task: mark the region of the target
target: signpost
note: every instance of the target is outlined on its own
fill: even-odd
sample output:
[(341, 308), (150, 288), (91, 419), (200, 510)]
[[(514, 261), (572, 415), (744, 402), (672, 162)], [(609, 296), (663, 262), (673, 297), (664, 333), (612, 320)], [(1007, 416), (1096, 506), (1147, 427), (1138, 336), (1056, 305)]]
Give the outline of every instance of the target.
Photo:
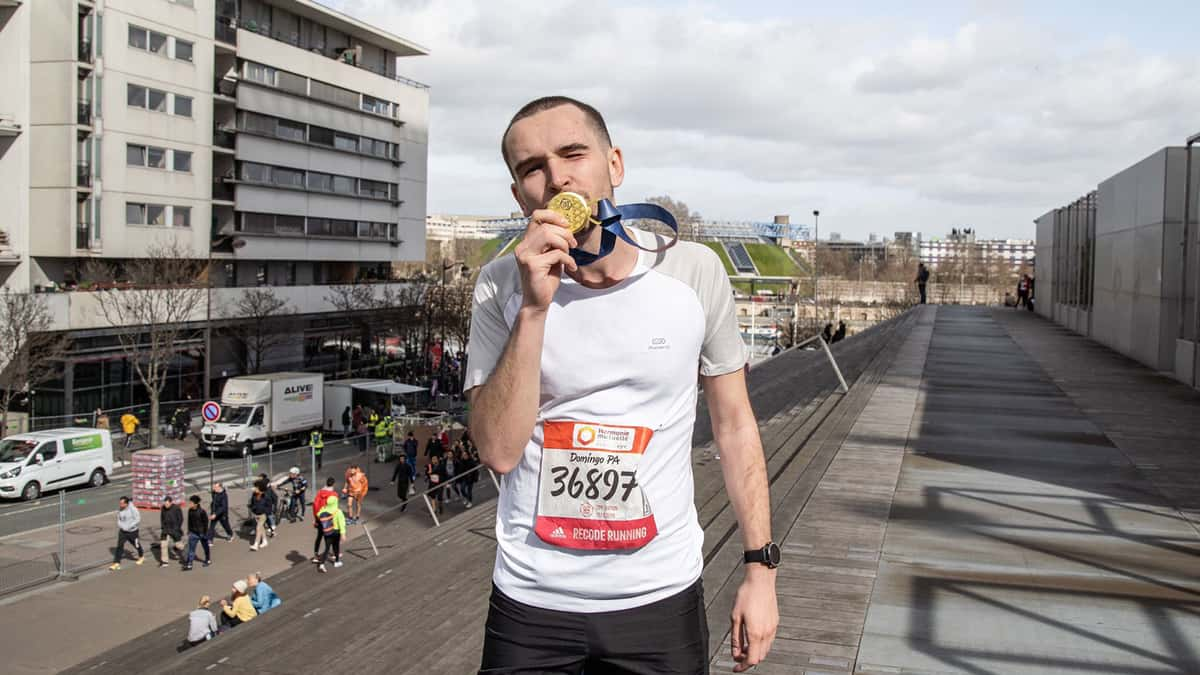
[[(211, 436), (212, 427), (211, 425), (220, 419), (222, 411), (220, 404), (214, 401), (208, 401), (203, 404), (201, 411), (203, 420), (207, 423)], [(205, 443), (208, 447), (208, 451), (210, 458), (210, 491), (214, 482), (214, 450), (211, 444), (206, 444), (203, 433), (201, 435), (201, 443)]]

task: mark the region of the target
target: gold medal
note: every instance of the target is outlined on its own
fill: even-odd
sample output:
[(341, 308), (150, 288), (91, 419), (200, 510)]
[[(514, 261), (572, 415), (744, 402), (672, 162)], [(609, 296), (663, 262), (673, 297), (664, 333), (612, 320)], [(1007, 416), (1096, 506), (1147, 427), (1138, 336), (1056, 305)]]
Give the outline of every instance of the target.
[(568, 221), (568, 229), (573, 233), (580, 232), (587, 227), (591, 218), (591, 209), (587, 202), (581, 195), (571, 192), (561, 192), (553, 197), (548, 204), (547, 208), (563, 216)]

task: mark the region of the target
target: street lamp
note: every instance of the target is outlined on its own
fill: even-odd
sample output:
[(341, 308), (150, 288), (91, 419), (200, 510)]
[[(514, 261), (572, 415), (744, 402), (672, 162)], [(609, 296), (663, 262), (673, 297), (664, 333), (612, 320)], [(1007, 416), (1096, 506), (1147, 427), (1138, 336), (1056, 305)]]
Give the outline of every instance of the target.
[[(211, 359), (212, 337), (211, 314), (212, 291), (213, 285), (212, 281), (213, 249), (235, 239), (235, 235), (224, 235), (213, 240), (210, 244), (208, 251), (205, 276), (206, 288), (206, 304), (204, 338), (204, 368), (203, 395), (205, 401), (211, 400)], [(238, 242), (244, 244), (244, 240), (234, 241), (234, 247), (238, 248)]]
[(818, 266), (819, 240), (819, 210), (813, 210), (814, 224), (813, 272), (813, 295), (814, 317), (814, 328), (818, 327), (820, 322), (819, 313), (819, 296), (818, 292), (819, 278)]

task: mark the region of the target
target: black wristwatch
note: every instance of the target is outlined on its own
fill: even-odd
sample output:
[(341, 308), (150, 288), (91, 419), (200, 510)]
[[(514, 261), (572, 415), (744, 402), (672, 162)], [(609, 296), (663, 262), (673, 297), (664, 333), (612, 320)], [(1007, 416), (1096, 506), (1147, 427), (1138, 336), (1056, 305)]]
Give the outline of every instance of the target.
[(762, 549), (749, 551), (744, 551), (744, 562), (748, 564), (751, 563), (759, 563), (765, 565), (771, 569), (775, 569), (780, 565), (781, 559), (781, 550), (779, 546), (773, 542), (768, 542)]

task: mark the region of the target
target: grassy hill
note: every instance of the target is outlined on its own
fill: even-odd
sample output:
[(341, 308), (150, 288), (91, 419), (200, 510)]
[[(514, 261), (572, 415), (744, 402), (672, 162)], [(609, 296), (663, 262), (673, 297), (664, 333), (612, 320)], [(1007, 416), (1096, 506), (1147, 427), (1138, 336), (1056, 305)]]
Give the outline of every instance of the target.
[(763, 243), (746, 243), (745, 247), (755, 264), (761, 276), (798, 276), (806, 273), (788, 255), (784, 249), (776, 245)]
[(715, 252), (721, 260), (728, 275), (731, 276), (735, 276), (735, 271), (726, 251), (720, 242), (707, 241), (702, 243), (707, 246)]

